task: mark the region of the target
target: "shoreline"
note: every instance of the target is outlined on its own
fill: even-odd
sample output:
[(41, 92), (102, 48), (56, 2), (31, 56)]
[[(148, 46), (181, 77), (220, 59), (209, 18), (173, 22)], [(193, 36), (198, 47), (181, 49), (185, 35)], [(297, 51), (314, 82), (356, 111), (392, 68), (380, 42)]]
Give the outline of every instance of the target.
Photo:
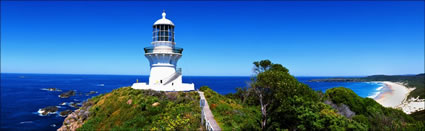
[(424, 110), (425, 108), (425, 103), (424, 99), (413, 99), (415, 98), (408, 99), (408, 94), (416, 88), (408, 88), (402, 83), (386, 81), (377, 81), (375, 82), (383, 83), (385, 87), (383, 88), (387, 87), (389, 90), (383, 90), (379, 94), (374, 100), (380, 104), (385, 107), (389, 107), (402, 110), (404, 112), (408, 114), (410, 114), (416, 111)]
[(398, 83), (391, 82), (387, 81), (380, 81), (380, 83), (383, 83), (388, 89), (389, 87), (389, 91), (385, 91), (381, 92), (375, 100), (383, 106), (386, 107), (390, 107), (394, 108), (397, 106), (402, 104), (405, 99), (406, 99), (410, 92), (410, 90), (406, 87), (405, 86)]

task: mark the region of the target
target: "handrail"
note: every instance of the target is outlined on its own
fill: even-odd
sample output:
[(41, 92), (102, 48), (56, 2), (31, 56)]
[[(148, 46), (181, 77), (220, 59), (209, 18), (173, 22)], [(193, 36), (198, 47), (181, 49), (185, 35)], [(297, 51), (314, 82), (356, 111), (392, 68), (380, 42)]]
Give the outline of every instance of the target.
[(209, 120), (207, 118), (204, 111), (203, 107), (205, 104), (206, 99), (205, 101), (205, 99), (201, 99), (200, 101), (202, 110), (201, 111), (201, 118), (202, 116), (201, 121), (202, 124), (204, 119), (205, 121), (205, 127), (207, 131), (214, 131), (214, 129), (212, 125), (211, 125)]
[[(198, 91), (199, 95), (200, 95), (200, 99), (201, 115), (201, 123), (202, 125), (205, 124), (204, 126), (205, 126), (206, 130), (210, 131), (221, 130), (221, 129), (215, 120), (213, 115), (208, 105), (208, 103), (205, 97), (203, 92), (202, 91)], [(209, 115), (208, 117), (206, 116)], [(205, 123), (204, 122), (205, 119)]]

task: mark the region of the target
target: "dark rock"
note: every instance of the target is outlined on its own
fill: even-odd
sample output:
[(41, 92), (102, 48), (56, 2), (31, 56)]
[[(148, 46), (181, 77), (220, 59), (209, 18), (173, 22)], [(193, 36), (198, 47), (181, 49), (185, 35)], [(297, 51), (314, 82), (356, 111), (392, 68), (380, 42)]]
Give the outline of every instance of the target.
[(355, 116), (355, 112), (351, 111), (351, 109), (346, 105), (342, 103), (338, 105), (334, 104), (333, 102), (329, 100), (325, 100), (324, 103), (329, 105), (334, 109), (338, 111), (336, 112), (346, 117), (347, 118), (353, 118), (351, 117)]
[(58, 91), (58, 92), (62, 91), (62, 90), (55, 88), (42, 88), (42, 90), (53, 91)]
[(79, 108), (78, 104), (79, 106), (79, 103), (73, 103), (71, 104), (70, 105), (70, 106), (75, 108)]
[(56, 91), (58, 89), (56, 88), (47, 88), (48, 91)]
[(87, 93), (84, 94), (87, 96), (98, 93), (97, 91), (91, 91)]
[(73, 112), (72, 110), (67, 110), (60, 112), (60, 116), (65, 117)]
[(56, 106), (47, 106), (49, 107), (42, 108), (40, 111), (42, 115), (47, 115), (47, 114), (56, 112), (58, 109)]
[(59, 95), (60, 98), (69, 98), (70, 96), (74, 96), (75, 95), (75, 91), (71, 90), (72, 91), (65, 92)]

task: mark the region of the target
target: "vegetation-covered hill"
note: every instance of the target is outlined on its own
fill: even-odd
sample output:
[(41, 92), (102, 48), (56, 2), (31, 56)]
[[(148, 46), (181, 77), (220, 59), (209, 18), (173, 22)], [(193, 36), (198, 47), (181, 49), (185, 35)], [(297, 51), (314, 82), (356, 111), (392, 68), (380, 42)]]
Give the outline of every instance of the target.
[[(410, 116), (399, 110), (384, 107), (370, 98), (362, 98), (354, 93), (351, 89), (340, 87), (328, 90), (325, 94), (320, 95), (319, 101), (314, 102), (306, 100), (298, 99), (294, 105), (284, 104), (288, 113), (280, 115), (275, 115), (280, 112), (278, 111), (269, 112), (271, 115), (268, 122), (273, 123), (266, 130), (292, 129), (301, 130), (395, 130), (399, 129), (416, 130), (425, 129), (424, 123), (420, 121), (415, 120)], [(231, 94), (223, 96), (204, 86), (200, 90), (204, 91), (205, 94), (215, 118), (223, 130), (261, 130), (261, 114), (259, 106), (251, 103), (243, 104), (239, 93)], [(347, 105), (349, 109), (344, 109), (354, 112), (355, 115), (350, 117), (344, 116), (342, 111), (334, 108), (323, 101), (329, 100), (338, 105)], [(302, 94), (292, 94), (297, 97), (304, 95)], [(279, 121), (273, 121), (273, 119), (279, 119)]]
[[(320, 92), (316, 92), (306, 85), (298, 81), (291, 75), (287, 69), (279, 64), (274, 64), (267, 60), (254, 62), (256, 76), (252, 80), (250, 87), (244, 88), (238, 88), (236, 93), (221, 96), (208, 89), (202, 89), (211, 94), (206, 100), (217, 101), (209, 103), (210, 107), (214, 106), (218, 107), (222, 104), (233, 105), (226, 108), (211, 109), (216, 117), (229, 118), (225, 120), (232, 120), (237, 122), (237, 125), (250, 125), (248, 126), (239, 126), (237, 129), (283, 130), (281, 129), (296, 130), (424, 130), (424, 125), (423, 121), (419, 121), (399, 110), (384, 107), (370, 98), (361, 98), (350, 89), (341, 87), (327, 90), (324, 94)], [(245, 120), (231, 119), (234, 116), (243, 115), (251, 113), (250, 117), (245, 118)], [(247, 111), (242, 111), (236, 107), (242, 107)], [(222, 113), (231, 111), (239, 113)], [(232, 123), (230, 122), (224, 121), (220, 123)], [(253, 121), (257, 124), (251, 123)]]
[(421, 110), (423, 111), (418, 111), (411, 114), (409, 115), (411, 116), (415, 119), (421, 121), (425, 121), (425, 110)]
[[(341, 87), (329, 89), (324, 93), (315, 91), (289, 74), (289, 70), (279, 64), (274, 64), (267, 60), (254, 62), (256, 77), (253, 77), (249, 87), (238, 88), (236, 93), (221, 95), (205, 86), (200, 88), (204, 93), (216, 121), (223, 130), (425, 130), (423, 112), (414, 113), (410, 116), (399, 110), (384, 107), (372, 99), (360, 97), (350, 89)], [(129, 87), (124, 87), (88, 100), (79, 110), (73, 112), (65, 119), (64, 124), (60, 129), (97, 130), (196, 130), (202, 129), (199, 102), (199, 96), (197, 92), (160, 92), (148, 90), (135, 90)]]
[(324, 98), (326, 100), (330, 100), (334, 103), (339, 105), (343, 104), (348, 106), (351, 111), (355, 112), (355, 114), (352, 118), (353, 120), (366, 125), (369, 129), (374, 130), (384, 130), (405, 129), (409, 129), (413, 130), (418, 129), (424, 129), (424, 123), (420, 121), (417, 121), (412, 117), (404, 113), (403, 111), (391, 108), (384, 107), (371, 98), (362, 98), (356, 94), (350, 89), (341, 87), (333, 88), (326, 91)]
[[(84, 124), (77, 130), (91, 130), (95, 129), (100, 130), (170, 130), (189, 130), (198, 129), (201, 127), (200, 122), (200, 117), (199, 96), (197, 92), (160, 92), (148, 90), (136, 90), (129, 87), (124, 87), (112, 91), (112, 92), (98, 96), (88, 100), (85, 104), (90, 106), (82, 106), (83, 109), (88, 107), (89, 115), (83, 122)], [(65, 120), (64, 125), (67, 125), (66, 120), (73, 119), (68, 116)], [(79, 115), (75, 119), (81, 118)]]

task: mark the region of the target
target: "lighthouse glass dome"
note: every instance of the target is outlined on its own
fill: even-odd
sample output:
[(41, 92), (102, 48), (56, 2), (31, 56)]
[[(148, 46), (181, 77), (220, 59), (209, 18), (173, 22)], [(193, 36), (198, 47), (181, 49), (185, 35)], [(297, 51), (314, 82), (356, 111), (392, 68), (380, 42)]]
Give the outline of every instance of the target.
[(174, 43), (174, 26), (172, 25), (161, 24), (157, 25), (153, 25), (153, 42), (158, 41), (169, 41)]

